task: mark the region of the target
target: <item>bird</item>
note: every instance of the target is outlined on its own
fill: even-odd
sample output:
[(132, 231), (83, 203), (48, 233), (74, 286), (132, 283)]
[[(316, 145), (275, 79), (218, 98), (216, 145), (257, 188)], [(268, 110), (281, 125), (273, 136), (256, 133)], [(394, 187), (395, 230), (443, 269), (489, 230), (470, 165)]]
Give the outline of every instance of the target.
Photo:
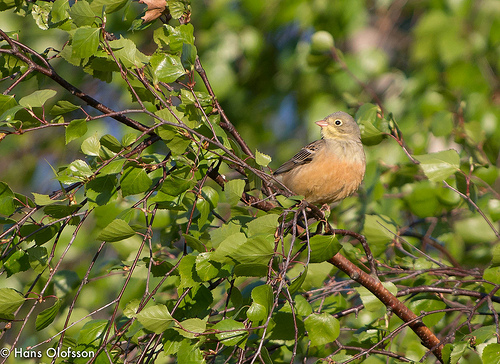
[(352, 116), (342, 111), (338, 111), (331, 114), (319, 121), (314, 122), (321, 127), (321, 138), (305, 146), (289, 160), (279, 167), (273, 174), (279, 180), (295, 194), (304, 196), (306, 201), (311, 204), (320, 205), (330, 204), (342, 200), (356, 192), (363, 180), (366, 167), (366, 159), (361, 139), (361, 134), (358, 125)]

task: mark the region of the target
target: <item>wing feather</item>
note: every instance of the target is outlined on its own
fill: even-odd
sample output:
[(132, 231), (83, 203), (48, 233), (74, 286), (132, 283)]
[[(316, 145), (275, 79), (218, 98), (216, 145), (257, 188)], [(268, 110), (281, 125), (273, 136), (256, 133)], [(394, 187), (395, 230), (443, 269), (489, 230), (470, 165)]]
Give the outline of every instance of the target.
[(291, 170), (297, 166), (303, 165), (311, 162), (314, 157), (320, 149), (324, 146), (325, 142), (322, 138), (309, 144), (304, 147), (296, 154), (289, 160), (279, 167), (274, 173), (274, 175), (282, 174)]

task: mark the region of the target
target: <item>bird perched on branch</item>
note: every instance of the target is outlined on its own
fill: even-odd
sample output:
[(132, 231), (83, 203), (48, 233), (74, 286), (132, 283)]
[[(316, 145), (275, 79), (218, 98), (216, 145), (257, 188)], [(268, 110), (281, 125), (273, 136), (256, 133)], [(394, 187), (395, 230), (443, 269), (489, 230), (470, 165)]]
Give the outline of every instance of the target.
[(364, 152), (361, 140), (360, 130), (355, 120), (348, 114), (344, 112), (336, 112), (315, 123), (321, 127), (322, 139), (313, 142), (305, 146), (293, 157), (277, 169), (274, 174), (286, 186), (297, 195), (303, 195), (308, 202), (314, 204), (329, 204), (343, 199), (351, 195), (357, 190), (363, 179), (366, 165)]

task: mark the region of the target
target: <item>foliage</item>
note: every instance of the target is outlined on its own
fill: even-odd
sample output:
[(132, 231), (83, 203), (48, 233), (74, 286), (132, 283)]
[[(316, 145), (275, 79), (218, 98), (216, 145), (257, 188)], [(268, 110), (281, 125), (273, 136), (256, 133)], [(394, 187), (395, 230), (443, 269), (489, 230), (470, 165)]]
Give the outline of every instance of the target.
[[(500, 217), (498, 162), (500, 147), (499, 107), (500, 9), (495, 0), (469, 1), (229, 1), (145, 0), (141, 4), (127, 0), (34, 1), (0, 0), (0, 64), (2, 92), (0, 99), (0, 235), (1, 243), (0, 314), (3, 324), (0, 343), (12, 351), (6, 363), (51, 361), (48, 348), (95, 354), (93, 358), (54, 358), (73, 362), (288, 363), (310, 360), (321, 362), (433, 362), (490, 363), (498, 360), (499, 221)], [(271, 178), (270, 170), (319, 135), (311, 122), (337, 110), (351, 111), (360, 125), (368, 162), (363, 188), (327, 213), (303, 202)], [(16, 349), (43, 353), (41, 360), (14, 354)]]

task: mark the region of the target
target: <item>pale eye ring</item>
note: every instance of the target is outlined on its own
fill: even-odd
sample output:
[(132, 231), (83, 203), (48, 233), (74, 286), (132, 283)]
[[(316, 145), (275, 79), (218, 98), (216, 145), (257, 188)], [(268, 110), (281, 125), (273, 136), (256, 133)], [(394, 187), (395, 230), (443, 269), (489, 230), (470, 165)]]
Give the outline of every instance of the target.
[(342, 125), (342, 121), (340, 119), (336, 119), (334, 123), (336, 123), (334, 124), (338, 126)]

